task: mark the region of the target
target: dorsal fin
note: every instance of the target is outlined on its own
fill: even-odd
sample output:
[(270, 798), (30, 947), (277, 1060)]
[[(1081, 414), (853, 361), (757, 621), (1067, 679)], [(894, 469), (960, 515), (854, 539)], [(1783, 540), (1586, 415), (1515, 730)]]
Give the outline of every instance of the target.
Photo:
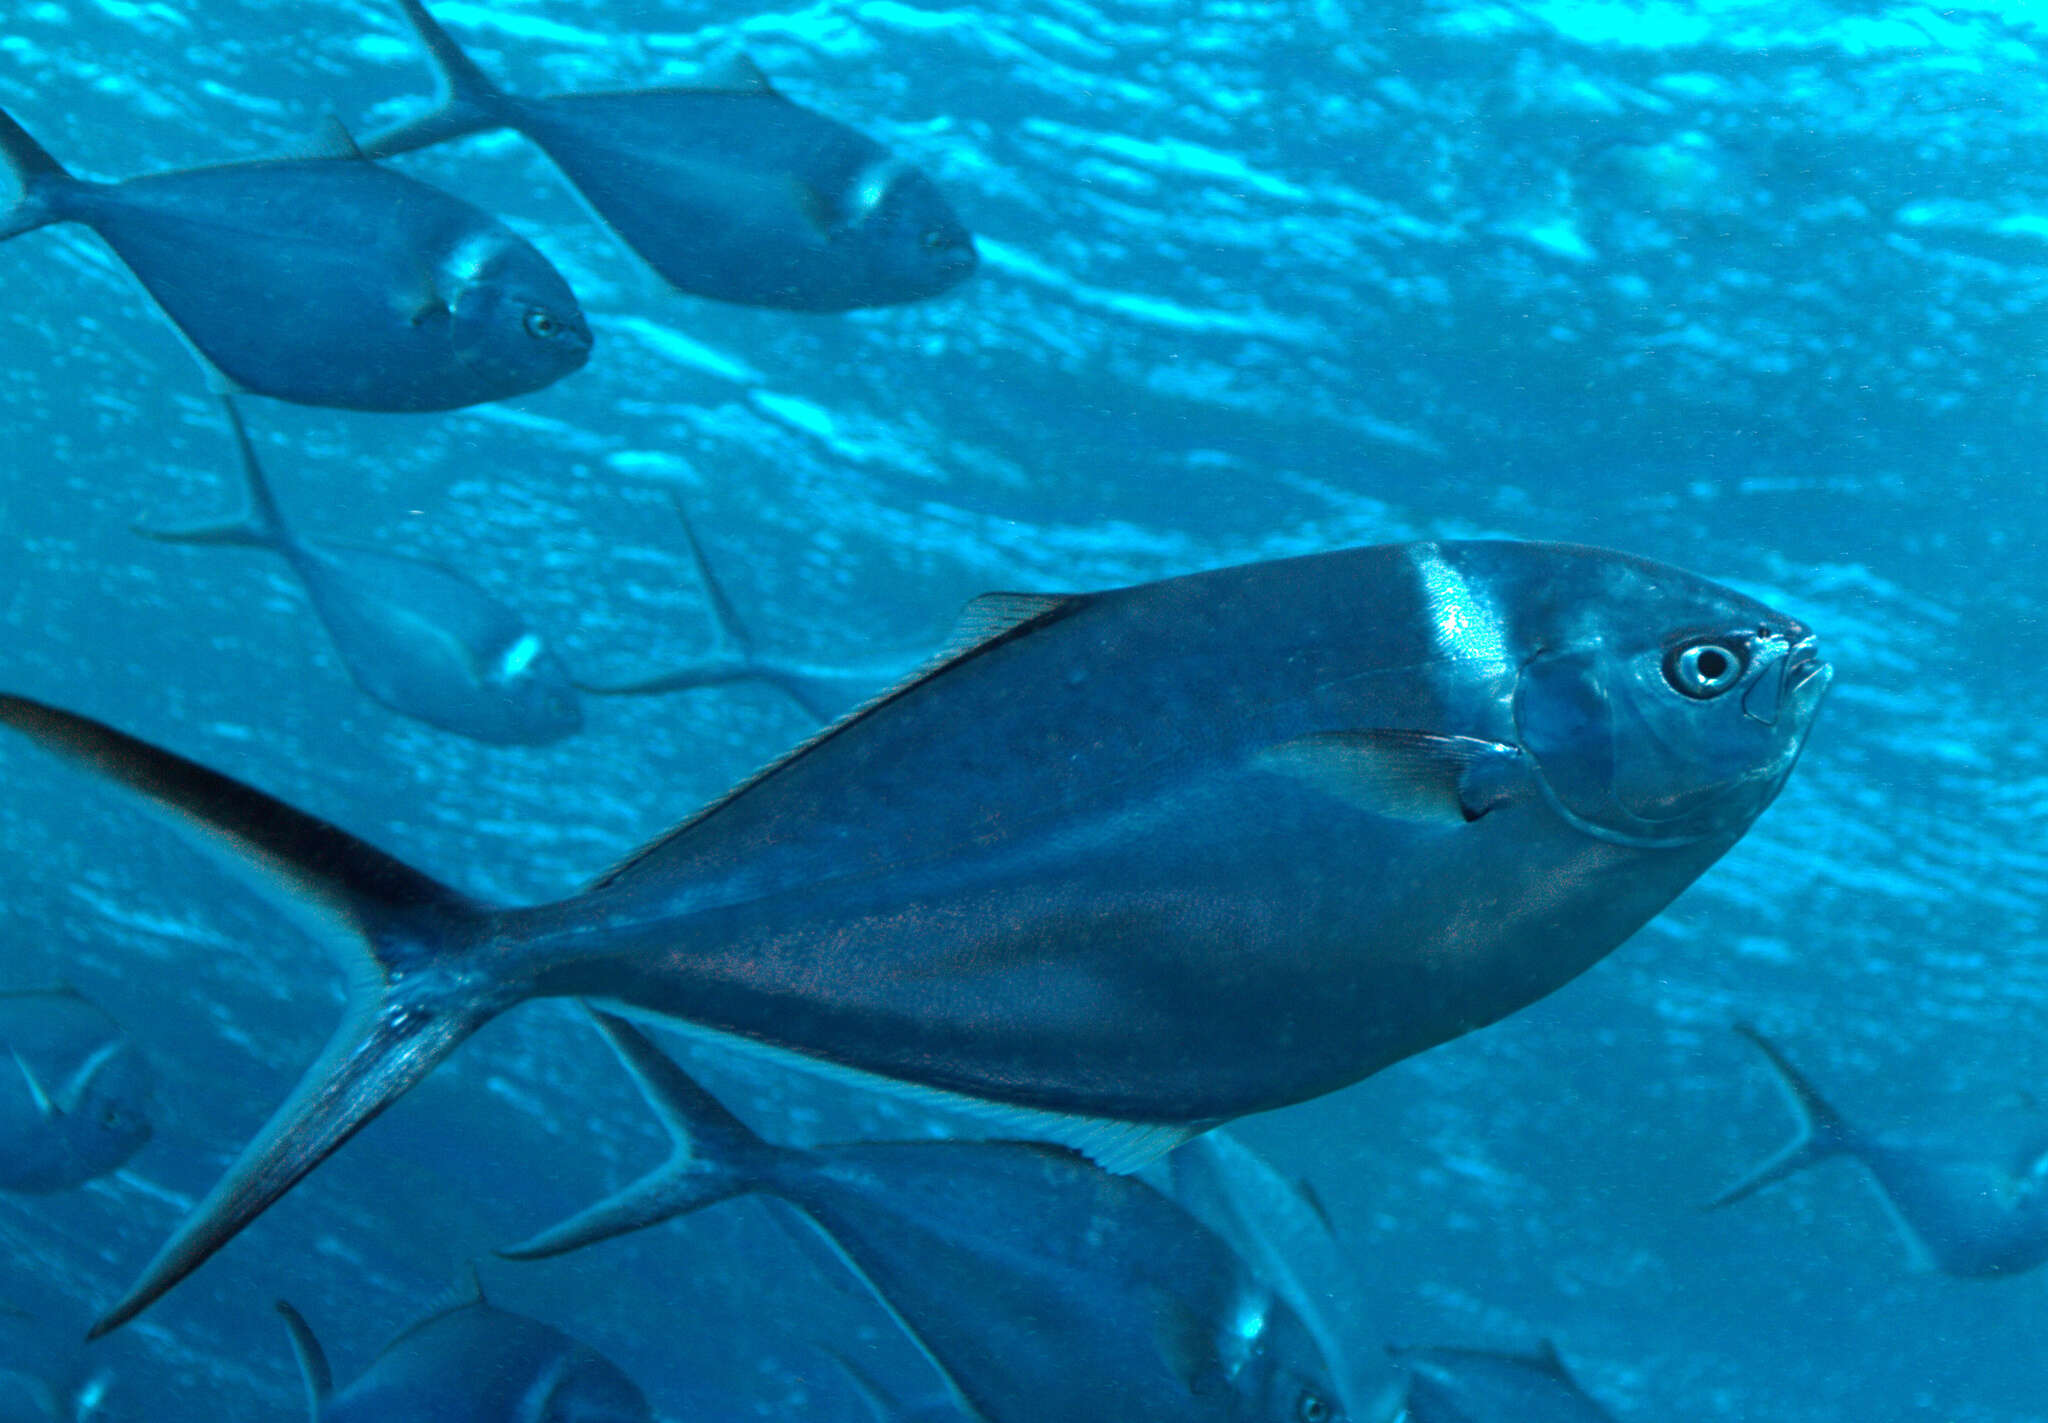
[(282, 158), (288, 160), (365, 160), (365, 156), (348, 128), (337, 115), (330, 112), (323, 115), (317, 126), (315, 135), (302, 146), (285, 153)]
[(989, 593), (975, 598), (965, 606), (949, 638), (938, 654), (896, 684), (867, 700), (745, 779), (657, 839), (645, 845), (586, 886), (585, 893), (609, 886), (641, 863), (768, 778), (881, 707), (956, 666), (1009, 640), (1063, 617), (1093, 599), (1090, 594)]
[(436, 1297), (420, 1317), (423, 1321), (478, 1307), (490, 1308), (490, 1303), (482, 1287), (475, 1260), (471, 1259), (463, 1262), (458, 1268), (449, 1288)]
[(772, 95), (777, 92), (765, 74), (744, 51), (735, 51), (706, 65), (698, 77), (685, 87), (693, 91), (740, 94)]
[(1539, 1341), (1530, 1361), (1564, 1382), (1577, 1386), (1557, 1350), (1554, 1341), (1544, 1336)]

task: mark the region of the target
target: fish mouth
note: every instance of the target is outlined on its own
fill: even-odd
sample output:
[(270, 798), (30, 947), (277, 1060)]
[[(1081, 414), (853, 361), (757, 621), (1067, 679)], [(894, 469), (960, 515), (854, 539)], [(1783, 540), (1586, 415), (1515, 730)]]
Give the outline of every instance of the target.
[(1833, 678), (1833, 667), (1818, 656), (1818, 637), (1809, 636), (1787, 649), (1774, 668), (1766, 669), (1744, 695), (1743, 706), (1745, 716), (1766, 726), (1776, 726), (1789, 708), (1800, 724), (1809, 716)]

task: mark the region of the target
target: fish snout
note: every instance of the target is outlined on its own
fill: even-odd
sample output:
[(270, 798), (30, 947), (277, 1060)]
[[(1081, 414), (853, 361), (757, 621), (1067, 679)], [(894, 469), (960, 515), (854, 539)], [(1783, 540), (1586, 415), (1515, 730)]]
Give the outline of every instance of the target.
[(1818, 656), (1818, 638), (1809, 633), (1780, 654), (1775, 667), (1767, 667), (1744, 694), (1743, 707), (1746, 717), (1767, 726), (1776, 726), (1789, 710), (1793, 715), (1795, 729), (1809, 717), (1832, 680), (1833, 667)]

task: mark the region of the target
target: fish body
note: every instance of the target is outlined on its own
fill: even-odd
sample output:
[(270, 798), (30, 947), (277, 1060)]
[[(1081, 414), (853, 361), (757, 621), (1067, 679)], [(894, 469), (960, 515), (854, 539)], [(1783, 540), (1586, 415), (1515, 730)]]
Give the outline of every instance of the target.
[(1410, 1372), (1407, 1423), (1614, 1423), (1612, 1415), (1581, 1389), (1547, 1340), (1536, 1353), (1528, 1355), (1480, 1350), (1431, 1348), (1390, 1351)]
[(263, 548), (282, 556), (296, 573), (352, 680), (371, 698), (403, 715), (487, 744), (546, 744), (570, 735), (581, 727), (581, 710), (569, 672), (541, 637), (515, 613), (465, 577), (436, 562), (298, 538), (280, 514), (238, 411), (231, 400), (224, 402), (237, 440), (246, 494), (246, 511), (229, 521), (182, 529), (141, 530), (159, 541)]
[(1731, 1204), (1778, 1180), (1838, 1155), (1852, 1158), (1866, 1170), (1917, 1267), (1966, 1278), (2006, 1276), (2030, 1270), (2048, 1260), (2048, 1141), (2035, 1140), (2017, 1154), (1897, 1141), (1861, 1131), (1847, 1123), (1773, 1042), (1745, 1025), (1738, 1029), (1764, 1056), (1800, 1124), (1793, 1141), (1710, 1204), (1716, 1208)]
[(95, 1004), (68, 988), (0, 993), (0, 1127), (0, 1190), (40, 1195), (67, 1190), (118, 1169), (149, 1140), (152, 1129), (148, 1111), (151, 1076), (146, 1062), (120, 1025)]
[(336, 1392), (325, 1355), (309, 1327), (290, 1305), (279, 1302), (305, 1381), (311, 1423), (652, 1423), (653, 1413), (637, 1385), (606, 1357), (551, 1325), (495, 1307), (480, 1298), (422, 1319), (400, 1334), (355, 1382)]
[(500, 91), (468, 59), (416, 0), (399, 1), (436, 67), (444, 103), (426, 117), (365, 141), (365, 151), (383, 157), (463, 134), (501, 127), (517, 130), (543, 150), (594, 213), (669, 283), (684, 291), (740, 304), (812, 311), (835, 311), (916, 301), (939, 294), (969, 276), (978, 264), (972, 239), (931, 179), (849, 127), (788, 101), (745, 61), (700, 86), (520, 99)]
[(1564, 545), (1470, 542), (1379, 546), (1242, 566), (1070, 598), (996, 595), (971, 605), (957, 654), (836, 725), (570, 899), (533, 908), (491, 909), (250, 788), (95, 722), (20, 698), (0, 697), (0, 722), (142, 794), (349, 963), (355, 1003), (324, 1057), (106, 1322), (118, 1322), (190, 1269), (495, 1014), (535, 995), (596, 998), (831, 1067), (1035, 1114), (1020, 1130), (1084, 1141), (1105, 1164), (1131, 1165), (1224, 1119), (1317, 1096), (1501, 1017), (1563, 984), (1620, 944), (1735, 842), (1785, 783), (1830, 676), (1805, 625), (1701, 578), (1623, 555)]
[(582, 367), (592, 346), (589, 328), (567, 283), (535, 248), (475, 207), (426, 184), (350, 155), (244, 162), (96, 183), (71, 177), (10, 118), (0, 113), (0, 152), (23, 188), (21, 202), (0, 216), (0, 239), (53, 222), (77, 222), (93, 230), (113, 249), (203, 362), (238, 390), (300, 404), (374, 411), (449, 410), (537, 390)]
[(1303, 1419), (1339, 1421), (1326, 1367), (1301, 1324), (1222, 1241), (1164, 1195), (1137, 1179), (1108, 1174), (1068, 1149), (1027, 1143), (950, 1141), (878, 1142), (800, 1150), (770, 1145), (739, 1123), (629, 1023), (601, 1015), (600, 1025), (677, 1141), (668, 1165), (568, 1223), (508, 1252), (517, 1258), (561, 1253), (741, 1194), (764, 1193), (785, 1200), (810, 1218), (862, 1276), (958, 1392), (974, 1416), (992, 1423), (1095, 1423), (1106, 1417), (1145, 1423), (1299, 1423)]

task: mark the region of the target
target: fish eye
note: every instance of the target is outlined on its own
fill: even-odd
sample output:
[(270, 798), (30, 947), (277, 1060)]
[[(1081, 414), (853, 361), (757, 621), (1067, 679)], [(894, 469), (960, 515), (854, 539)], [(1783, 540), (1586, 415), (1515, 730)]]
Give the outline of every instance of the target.
[(1297, 1423), (1329, 1423), (1335, 1414), (1329, 1402), (1313, 1390), (1304, 1390), (1297, 1399), (1296, 1414)]
[(524, 320), (525, 329), (529, 335), (541, 340), (549, 340), (560, 334), (564, 328), (563, 323), (551, 314), (538, 308), (528, 310)]
[(1718, 641), (1700, 641), (1676, 649), (1666, 657), (1664, 668), (1665, 677), (1674, 690), (1690, 698), (1700, 700), (1712, 699), (1736, 685), (1746, 671), (1746, 656), (1739, 647)]
[(950, 236), (942, 229), (932, 228), (924, 231), (921, 237), (922, 246), (929, 251), (940, 251), (953, 245)]

